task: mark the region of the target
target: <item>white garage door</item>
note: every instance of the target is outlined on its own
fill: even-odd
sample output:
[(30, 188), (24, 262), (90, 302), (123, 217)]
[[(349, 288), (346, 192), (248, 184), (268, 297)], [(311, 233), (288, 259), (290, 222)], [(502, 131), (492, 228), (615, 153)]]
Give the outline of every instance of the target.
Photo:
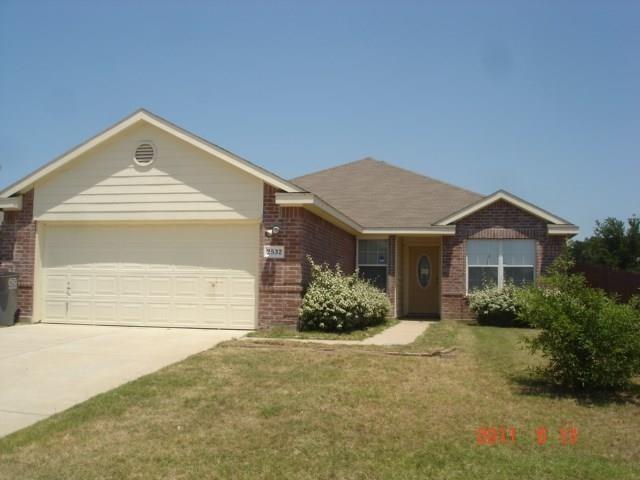
[(258, 266), (259, 230), (257, 225), (131, 225), (55, 226), (50, 224), (43, 228), (42, 317), (47, 322), (253, 329), (256, 324), (256, 283)]

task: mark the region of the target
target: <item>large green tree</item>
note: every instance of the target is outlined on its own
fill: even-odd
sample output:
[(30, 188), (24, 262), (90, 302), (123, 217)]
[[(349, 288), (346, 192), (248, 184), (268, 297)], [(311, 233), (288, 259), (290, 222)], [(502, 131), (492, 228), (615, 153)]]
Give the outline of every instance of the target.
[(582, 241), (573, 241), (570, 248), (576, 262), (598, 265), (603, 265), (618, 269), (630, 271), (640, 271), (640, 218), (635, 214), (625, 222), (615, 218), (609, 217), (602, 221), (597, 221), (593, 236), (589, 237)]

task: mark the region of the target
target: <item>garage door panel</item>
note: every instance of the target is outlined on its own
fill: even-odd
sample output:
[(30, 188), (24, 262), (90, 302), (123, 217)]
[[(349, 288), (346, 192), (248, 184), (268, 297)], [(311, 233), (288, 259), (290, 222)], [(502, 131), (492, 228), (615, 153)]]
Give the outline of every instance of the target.
[(118, 278), (115, 276), (103, 276), (99, 275), (94, 278), (95, 288), (94, 292), (96, 296), (117, 296), (118, 292), (117, 288), (118, 282)]
[(69, 289), (77, 296), (92, 296), (92, 276), (87, 276), (71, 275), (69, 278)]
[(228, 287), (228, 280), (226, 277), (216, 276), (208, 276), (204, 278), (204, 297), (207, 299), (216, 299), (225, 298), (229, 296)]
[(200, 305), (192, 303), (180, 303), (174, 305), (174, 321), (179, 324), (185, 324), (189, 325), (198, 323), (201, 317), (201, 313)]
[(148, 317), (149, 322), (154, 323), (167, 323), (171, 321), (172, 315), (172, 305), (169, 303), (150, 303), (147, 305)]
[(204, 304), (203, 307), (203, 317), (207, 323), (211, 323), (211, 324), (222, 328), (230, 326), (229, 319), (228, 311), (229, 309), (228, 305), (212, 304)]
[(144, 295), (145, 278), (141, 276), (134, 276), (124, 275), (120, 277), (120, 283), (121, 287), (120, 291), (120, 295), (127, 296), (140, 297)]
[(230, 305), (231, 323), (231, 328), (241, 328), (240, 326), (244, 324), (254, 318), (255, 314), (255, 308), (251, 305)]
[(174, 279), (175, 297), (180, 299), (185, 298), (199, 298), (202, 294), (202, 290), (200, 283), (200, 279), (196, 276), (189, 276), (185, 277), (177, 277)]
[(66, 319), (67, 302), (64, 300), (47, 299), (44, 306), (47, 313), (47, 319), (52, 320), (62, 320)]
[(172, 279), (169, 277), (165, 277), (147, 276), (146, 282), (147, 288), (147, 295), (153, 297), (173, 297)]
[(113, 301), (111, 302), (94, 302), (93, 307), (94, 316), (93, 319), (97, 322), (102, 322), (109, 323), (116, 322), (118, 318), (117, 313), (117, 303)]
[(125, 324), (141, 324), (145, 322), (145, 303), (121, 302), (118, 309), (118, 318)]
[(44, 320), (80, 323), (99, 323), (137, 325), (195, 326), (219, 328), (254, 328), (259, 244), (259, 230), (257, 225), (110, 225), (48, 226), (46, 228), (43, 262), (43, 297)]
[(81, 321), (92, 318), (91, 306), (91, 302), (87, 301), (73, 300), (68, 302), (68, 307), (67, 318), (72, 321)]

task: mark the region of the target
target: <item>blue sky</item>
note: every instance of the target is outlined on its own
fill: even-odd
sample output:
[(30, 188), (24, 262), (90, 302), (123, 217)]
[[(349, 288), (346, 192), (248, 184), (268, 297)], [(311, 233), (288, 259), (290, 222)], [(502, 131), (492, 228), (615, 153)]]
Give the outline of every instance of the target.
[(640, 1), (465, 2), (389, 1), (158, 1), (0, 1), (0, 184), (1, 188), (142, 106), (286, 178), (370, 156), (486, 194), (504, 188), (580, 225), (584, 234), (590, 234), (595, 220), (610, 216), (625, 218), (640, 211)]

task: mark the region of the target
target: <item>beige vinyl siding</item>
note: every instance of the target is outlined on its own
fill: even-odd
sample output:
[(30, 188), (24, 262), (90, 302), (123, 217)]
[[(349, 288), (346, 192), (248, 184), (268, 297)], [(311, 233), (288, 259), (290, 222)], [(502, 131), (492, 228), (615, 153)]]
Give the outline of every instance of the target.
[[(60, 170), (37, 183), (35, 188), (34, 219), (42, 221), (109, 220), (257, 220), (261, 218), (262, 202), (262, 181), (149, 124), (142, 123), (123, 132), (101, 145), (87, 152)], [(156, 150), (156, 159), (152, 165), (145, 167), (136, 166), (133, 157), (136, 147), (143, 141), (152, 141)]]

